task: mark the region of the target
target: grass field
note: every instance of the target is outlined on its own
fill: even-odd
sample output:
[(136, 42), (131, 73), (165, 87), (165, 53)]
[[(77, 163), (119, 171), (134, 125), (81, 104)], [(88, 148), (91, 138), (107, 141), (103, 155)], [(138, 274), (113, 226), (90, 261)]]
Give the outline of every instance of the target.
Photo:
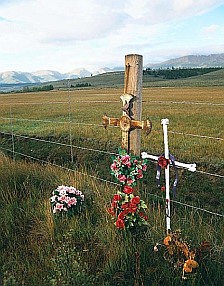
[[(103, 285), (212, 285), (222, 285), (223, 278), (224, 232), (223, 218), (176, 204), (172, 205), (172, 230), (181, 228), (183, 235), (194, 245), (198, 245), (202, 241), (209, 241), (211, 248), (199, 262), (198, 274), (185, 281), (181, 280), (180, 270), (173, 267), (164, 259), (162, 249), (157, 253), (153, 252), (154, 243), (163, 241), (165, 233), (165, 216), (164, 195), (155, 184), (155, 163), (149, 162), (147, 175), (137, 189), (148, 205), (149, 226), (145, 231), (137, 235), (123, 234), (117, 231), (106, 211), (107, 206), (118, 187), (108, 183), (104, 183), (87, 175), (95, 176), (112, 181), (110, 173), (111, 155), (89, 150), (90, 149), (116, 152), (121, 142), (121, 134), (118, 128), (102, 129), (102, 116), (105, 112), (112, 117), (121, 117), (121, 103), (119, 97), (123, 92), (123, 88), (109, 88), (96, 88), (63, 90), (48, 92), (8, 94), (0, 95), (1, 126), (0, 147), (63, 166), (76, 169), (81, 172), (71, 172), (52, 166), (46, 166), (26, 160), (21, 156), (14, 154), (14, 161), (2, 153), (0, 157), (0, 190), (1, 232), (0, 285)], [(153, 131), (147, 136), (142, 133), (142, 150), (157, 155), (163, 154), (163, 141), (162, 128), (160, 123), (162, 118), (169, 118), (169, 138), (170, 152), (180, 161), (196, 163), (198, 170), (224, 175), (224, 145), (223, 140), (190, 136), (190, 134), (219, 138), (224, 138), (223, 117), (224, 113), (223, 86), (211, 87), (165, 87), (143, 88), (143, 119), (150, 118), (153, 124)], [(223, 191), (223, 178), (212, 177), (204, 174), (195, 174), (180, 170), (176, 200), (215, 212), (223, 213), (224, 200)], [(49, 200), (52, 190), (61, 184), (74, 185), (86, 194), (87, 206), (82, 215), (73, 219), (54, 219), (50, 209)], [(72, 148), (45, 142), (50, 141), (66, 144), (74, 144)], [(5, 154), (12, 157), (12, 153), (2, 149)], [(77, 147), (88, 148), (83, 150)]]

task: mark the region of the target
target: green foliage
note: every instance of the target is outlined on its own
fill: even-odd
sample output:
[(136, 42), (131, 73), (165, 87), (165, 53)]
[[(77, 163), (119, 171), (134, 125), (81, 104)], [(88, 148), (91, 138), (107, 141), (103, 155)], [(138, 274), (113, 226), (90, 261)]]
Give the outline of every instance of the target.
[(178, 79), (185, 78), (202, 75), (208, 73), (210, 73), (219, 70), (223, 68), (177, 68), (171, 67), (173, 68), (161, 69), (153, 69), (147, 68), (143, 71), (143, 75), (150, 75), (156, 77), (162, 77), (165, 79)]
[(30, 86), (23, 87), (22, 91), (16, 91), (19, 92), (34, 92), (45, 91), (49, 91), (54, 89), (53, 85), (51, 84), (42, 86), (38, 86), (28, 87)]
[(73, 85), (71, 85), (72, 89), (73, 87), (90, 87), (91, 85), (91, 84), (87, 82), (85, 83), (76, 83), (75, 86)]

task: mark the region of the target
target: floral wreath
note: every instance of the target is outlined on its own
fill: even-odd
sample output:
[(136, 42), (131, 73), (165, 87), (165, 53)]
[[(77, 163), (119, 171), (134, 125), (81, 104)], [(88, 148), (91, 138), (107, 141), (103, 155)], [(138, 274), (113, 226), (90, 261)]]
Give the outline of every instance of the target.
[(118, 181), (124, 185), (127, 185), (132, 186), (136, 185), (137, 181), (143, 178), (143, 174), (147, 169), (147, 160), (145, 159), (140, 159), (136, 156), (127, 154), (127, 151), (124, 149), (119, 149), (119, 154), (116, 156), (112, 157), (113, 161), (113, 162), (110, 167), (111, 169), (111, 173), (115, 178)]

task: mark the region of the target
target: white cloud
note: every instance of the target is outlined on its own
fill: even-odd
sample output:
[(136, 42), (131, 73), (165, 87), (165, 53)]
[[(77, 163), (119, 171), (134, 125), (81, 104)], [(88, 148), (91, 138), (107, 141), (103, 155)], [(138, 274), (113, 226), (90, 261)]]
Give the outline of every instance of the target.
[[(172, 28), (177, 22), (206, 12), (224, 3), (224, 0), (129, 0), (31, 0), (0, 0), (0, 66), (16, 66), (29, 67), (49, 64), (51, 68), (59, 66), (64, 69), (70, 65), (93, 65), (97, 61), (99, 65), (116, 61), (117, 57), (122, 61), (125, 53), (143, 53), (147, 55), (153, 54), (155, 50), (165, 51), (165, 45), (169, 44), (171, 49), (170, 39), (175, 34)], [(11, 63), (4, 62), (4, 56), (8, 60), (11, 55)], [(211, 25), (206, 31), (212, 30)]]

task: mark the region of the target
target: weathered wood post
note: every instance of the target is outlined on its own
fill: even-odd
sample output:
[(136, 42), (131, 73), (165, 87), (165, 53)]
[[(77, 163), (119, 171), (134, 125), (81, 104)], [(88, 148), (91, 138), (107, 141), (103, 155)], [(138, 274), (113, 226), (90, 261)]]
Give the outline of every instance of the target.
[(148, 135), (151, 131), (152, 125), (150, 120), (141, 121), (142, 111), (142, 85), (143, 63), (141, 55), (125, 55), (125, 69), (124, 90), (124, 94), (120, 96), (123, 104), (122, 110), (124, 114), (119, 118), (111, 118), (104, 114), (103, 119), (103, 125), (106, 129), (108, 125), (116, 126), (120, 126), (122, 133), (122, 148), (127, 150), (128, 153), (133, 153), (138, 156), (140, 156), (140, 129), (144, 130)]
[[(131, 54), (125, 56), (125, 67), (124, 90), (124, 94), (129, 94), (133, 96), (133, 98), (130, 103), (129, 113), (130, 117), (138, 121), (141, 121), (142, 115), (142, 88), (143, 66), (143, 59), (142, 55)], [(135, 129), (130, 132), (129, 137), (130, 135), (129, 142), (130, 142), (129, 149), (132, 152), (136, 155), (140, 156), (141, 136), (140, 129)]]

